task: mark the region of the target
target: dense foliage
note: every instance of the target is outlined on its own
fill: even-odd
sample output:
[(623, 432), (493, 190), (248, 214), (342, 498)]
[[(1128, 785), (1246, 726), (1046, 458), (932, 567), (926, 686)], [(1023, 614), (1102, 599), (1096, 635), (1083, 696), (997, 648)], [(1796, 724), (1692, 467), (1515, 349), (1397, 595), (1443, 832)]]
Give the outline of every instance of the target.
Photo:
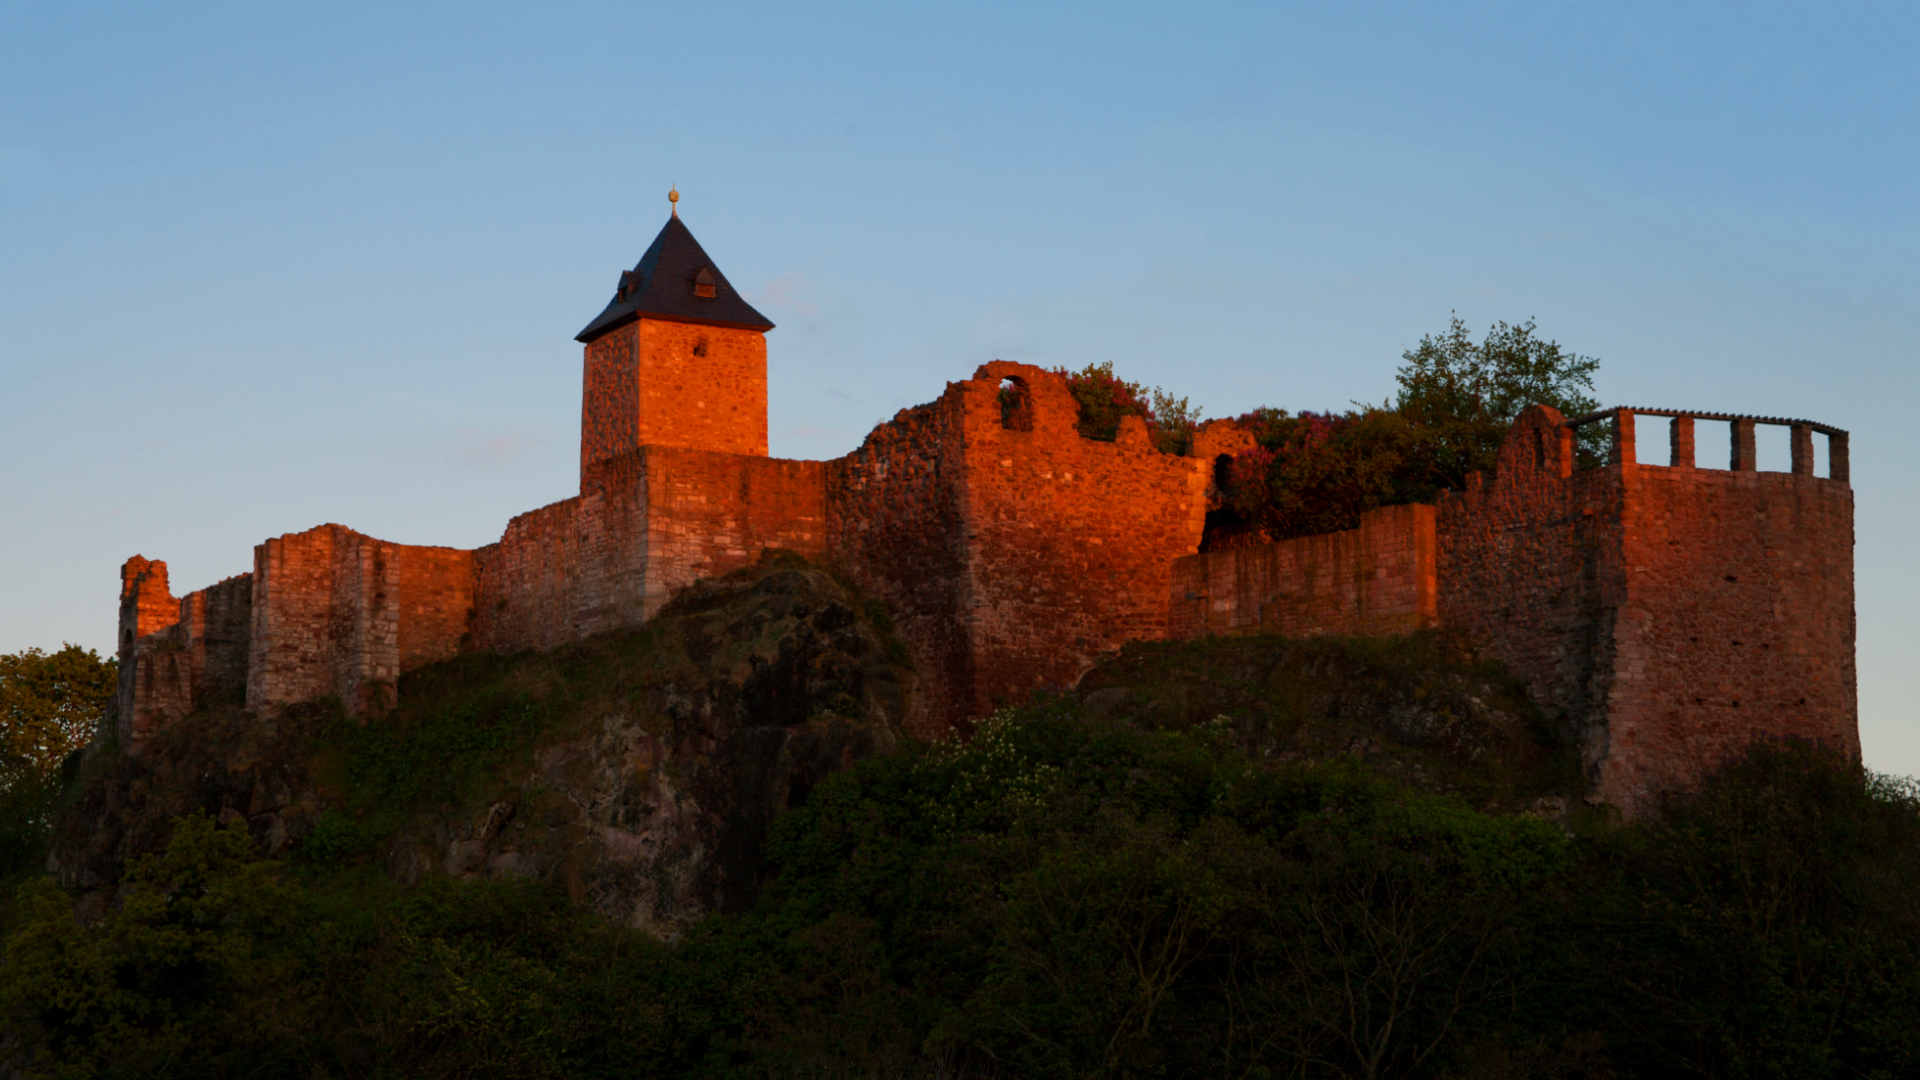
[[(1595, 411), (1597, 403), (1587, 395), (1600, 362), (1539, 338), (1533, 320), (1518, 325), (1496, 322), (1478, 342), (1456, 316), (1443, 334), (1423, 336), (1417, 347), (1403, 352), (1396, 399), (1390, 404), (1323, 413), (1260, 407), (1234, 420), (1254, 437), (1257, 446), (1236, 456), (1216, 477), (1227, 517), (1216, 518), (1209, 542), (1213, 547), (1352, 529), (1364, 512), (1381, 506), (1432, 501), (1443, 491), (1461, 489), (1470, 473), (1491, 470), (1512, 420), (1529, 404), (1549, 405), (1570, 418)], [(1141, 416), (1156, 446), (1167, 454), (1187, 454), (1201, 411), (1159, 389), (1120, 379), (1109, 362), (1071, 372), (1059, 368), (1079, 406), (1079, 431), (1088, 438), (1112, 440), (1124, 415)], [(1598, 464), (1606, 432), (1591, 424), (1580, 432), (1579, 452), (1584, 466)]]
[(1077, 372), (1058, 367), (1054, 372), (1064, 377), (1079, 408), (1078, 429), (1084, 437), (1105, 441), (1115, 440), (1123, 416), (1140, 416), (1154, 445), (1163, 453), (1181, 456), (1188, 451), (1202, 412), (1184, 397), (1176, 398), (1164, 390), (1121, 379), (1115, 374), (1111, 362), (1088, 365)]
[[(1563, 350), (1557, 343), (1537, 338), (1532, 320), (1518, 326), (1496, 323), (1478, 343), (1457, 316), (1443, 335), (1423, 337), (1417, 347), (1403, 353), (1397, 400), (1389, 407), (1361, 406), (1343, 413), (1290, 412), (1263, 407), (1236, 420), (1254, 436), (1258, 446), (1235, 457), (1223, 476), (1222, 491), (1246, 539), (1280, 539), (1356, 527), (1360, 514), (1380, 506), (1433, 501), (1441, 491), (1462, 489), (1469, 473), (1491, 470), (1511, 422), (1529, 404), (1549, 405), (1570, 417), (1592, 412), (1598, 405), (1586, 395), (1600, 361)], [(1602, 430), (1591, 425), (1581, 431), (1580, 453), (1585, 465), (1597, 464)]]
[(68, 644), (51, 654), (36, 648), (0, 656), (0, 878), (36, 859), (47, 833), (54, 801), (61, 784), (63, 767), (71, 773), (74, 756), (95, 737), (115, 688), (118, 671), (114, 659), (102, 660), (95, 651)]
[[(1558, 343), (1537, 338), (1533, 320), (1517, 326), (1497, 321), (1481, 342), (1474, 342), (1464, 323), (1456, 315), (1442, 336), (1424, 336), (1417, 347), (1402, 354), (1404, 363), (1398, 374), (1397, 413), (1424, 434), (1424, 464), (1435, 482), (1452, 489), (1462, 486), (1467, 473), (1491, 469), (1509, 426), (1527, 405), (1549, 405), (1571, 419), (1597, 410), (1599, 403), (1587, 395), (1600, 361), (1563, 350)], [(1604, 435), (1595, 427), (1583, 433), (1590, 439)]]
[(0, 1010), (43, 1076), (1300, 1076), (1304, 1077), (1901, 1076), (1920, 1070), (1920, 793), (1812, 747), (1762, 744), (1653, 822), (1622, 826), (1588, 814), (1561, 822), (1477, 809), (1459, 798), (1391, 783), (1355, 763), (1262, 765), (1236, 750), (1224, 722), (1157, 730), (1101, 718), (1062, 698), (999, 714), (966, 745), (918, 747), (858, 764), (778, 820), (769, 851), (776, 874), (751, 912), (710, 919), (683, 941), (665, 944), (584, 917), (548, 886), (503, 883), (395, 888), (374, 863), (316, 857), (260, 862), (240, 828), (182, 818), (168, 850), (131, 868), (118, 901), (85, 926), (51, 883), (25, 887), (0, 971)]

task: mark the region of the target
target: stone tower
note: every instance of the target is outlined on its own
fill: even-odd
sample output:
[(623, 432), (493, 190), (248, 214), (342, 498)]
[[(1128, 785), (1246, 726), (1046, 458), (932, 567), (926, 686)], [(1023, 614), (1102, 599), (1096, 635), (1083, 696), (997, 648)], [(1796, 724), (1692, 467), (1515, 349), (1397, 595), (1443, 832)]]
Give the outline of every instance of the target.
[(633, 270), (623, 272), (612, 301), (576, 338), (585, 345), (581, 453), (582, 482), (594, 465), (647, 445), (758, 456), (768, 455), (765, 333), (773, 324), (741, 298), (676, 214), (670, 218)]

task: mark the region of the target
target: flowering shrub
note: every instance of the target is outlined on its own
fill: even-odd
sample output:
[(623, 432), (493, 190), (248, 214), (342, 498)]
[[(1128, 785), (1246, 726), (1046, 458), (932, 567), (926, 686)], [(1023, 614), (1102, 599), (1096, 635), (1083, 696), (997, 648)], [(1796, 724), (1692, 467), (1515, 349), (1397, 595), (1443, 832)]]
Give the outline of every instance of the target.
[(927, 819), (952, 832), (976, 827), (981, 817), (997, 818), (1042, 806), (1047, 795), (1061, 781), (1060, 769), (1035, 755), (1023, 736), (1022, 713), (1012, 709), (1001, 709), (976, 725), (968, 742), (956, 738), (934, 744), (926, 755), (914, 763), (918, 775), (945, 774), (938, 797), (923, 796), (921, 810)]
[(1188, 450), (1202, 411), (1186, 398), (1176, 398), (1165, 391), (1121, 379), (1114, 372), (1112, 363), (1090, 364), (1076, 373), (1059, 367), (1054, 372), (1064, 377), (1079, 407), (1078, 431), (1085, 437), (1105, 441), (1115, 440), (1123, 416), (1134, 415), (1141, 417), (1155, 446), (1164, 453), (1183, 456)]
[(1256, 446), (1237, 455), (1226, 471), (1223, 495), (1229, 506), (1264, 537), (1279, 539), (1354, 528), (1363, 512), (1384, 505), (1431, 500), (1440, 488), (1423, 456), (1423, 433), (1394, 411), (1368, 409), (1339, 414), (1260, 409), (1237, 418), (1236, 423), (1254, 435)]

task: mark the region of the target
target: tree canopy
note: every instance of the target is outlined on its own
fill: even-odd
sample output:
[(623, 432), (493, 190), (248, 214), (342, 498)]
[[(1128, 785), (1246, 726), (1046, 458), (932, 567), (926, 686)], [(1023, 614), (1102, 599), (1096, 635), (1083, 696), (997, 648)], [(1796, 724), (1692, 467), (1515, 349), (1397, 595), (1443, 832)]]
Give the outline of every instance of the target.
[(0, 784), (9, 785), (20, 778), (43, 776), (57, 768), (68, 755), (91, 741), (117, 684), (117, 662), (101, 658), (95, 651), (70, 644), (51, 654), (35, 648), (0, 656)]
[(102, 660), (95, 652), (69, 644), (51, 655), (36, 648), (0, 656), (0, 877), (39, 859), (62, 783), (62, 764), (94, 738), (117, 684), (117, 665), (113, 659)]
[(1557, 342), (1539, 339), (1533, 319), (1517, 326), (1497, 321), (1477, 344), (1457, 314), (1440, 336), (1423, 336), (1418, 346), (1404, 352), (1395, 407), (1401, 416), (1425, 433), (1430, 466), (1449, 487), (1461, 486), (1467, 473), (1490, 469), (1511, 423), (1528, 404), (1551, 406), (1571, 418), (1597, 410), (1598, 402), (1587, 395), (1601, 361), (1563, 349)]

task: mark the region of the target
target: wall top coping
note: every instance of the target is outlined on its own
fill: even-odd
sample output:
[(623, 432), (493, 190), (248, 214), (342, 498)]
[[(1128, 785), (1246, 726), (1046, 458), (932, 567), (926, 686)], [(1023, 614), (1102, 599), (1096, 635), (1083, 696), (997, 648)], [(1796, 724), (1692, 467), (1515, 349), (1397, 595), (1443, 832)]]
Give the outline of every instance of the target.
[(1567, 426), (1576, 428), (1592, 422), (1608, 419), (1620, 410), (1643, 415), (1690, 418), (1720, 421), (1736, 421), (1743, 420), (1782, 426), (1804, 425), (1825, 435), (1845, 437), (1849, 434), (1846, 430), (1820, 423), (1801, 419), (1670, 409), (1614, 406), (1565, 421)]

